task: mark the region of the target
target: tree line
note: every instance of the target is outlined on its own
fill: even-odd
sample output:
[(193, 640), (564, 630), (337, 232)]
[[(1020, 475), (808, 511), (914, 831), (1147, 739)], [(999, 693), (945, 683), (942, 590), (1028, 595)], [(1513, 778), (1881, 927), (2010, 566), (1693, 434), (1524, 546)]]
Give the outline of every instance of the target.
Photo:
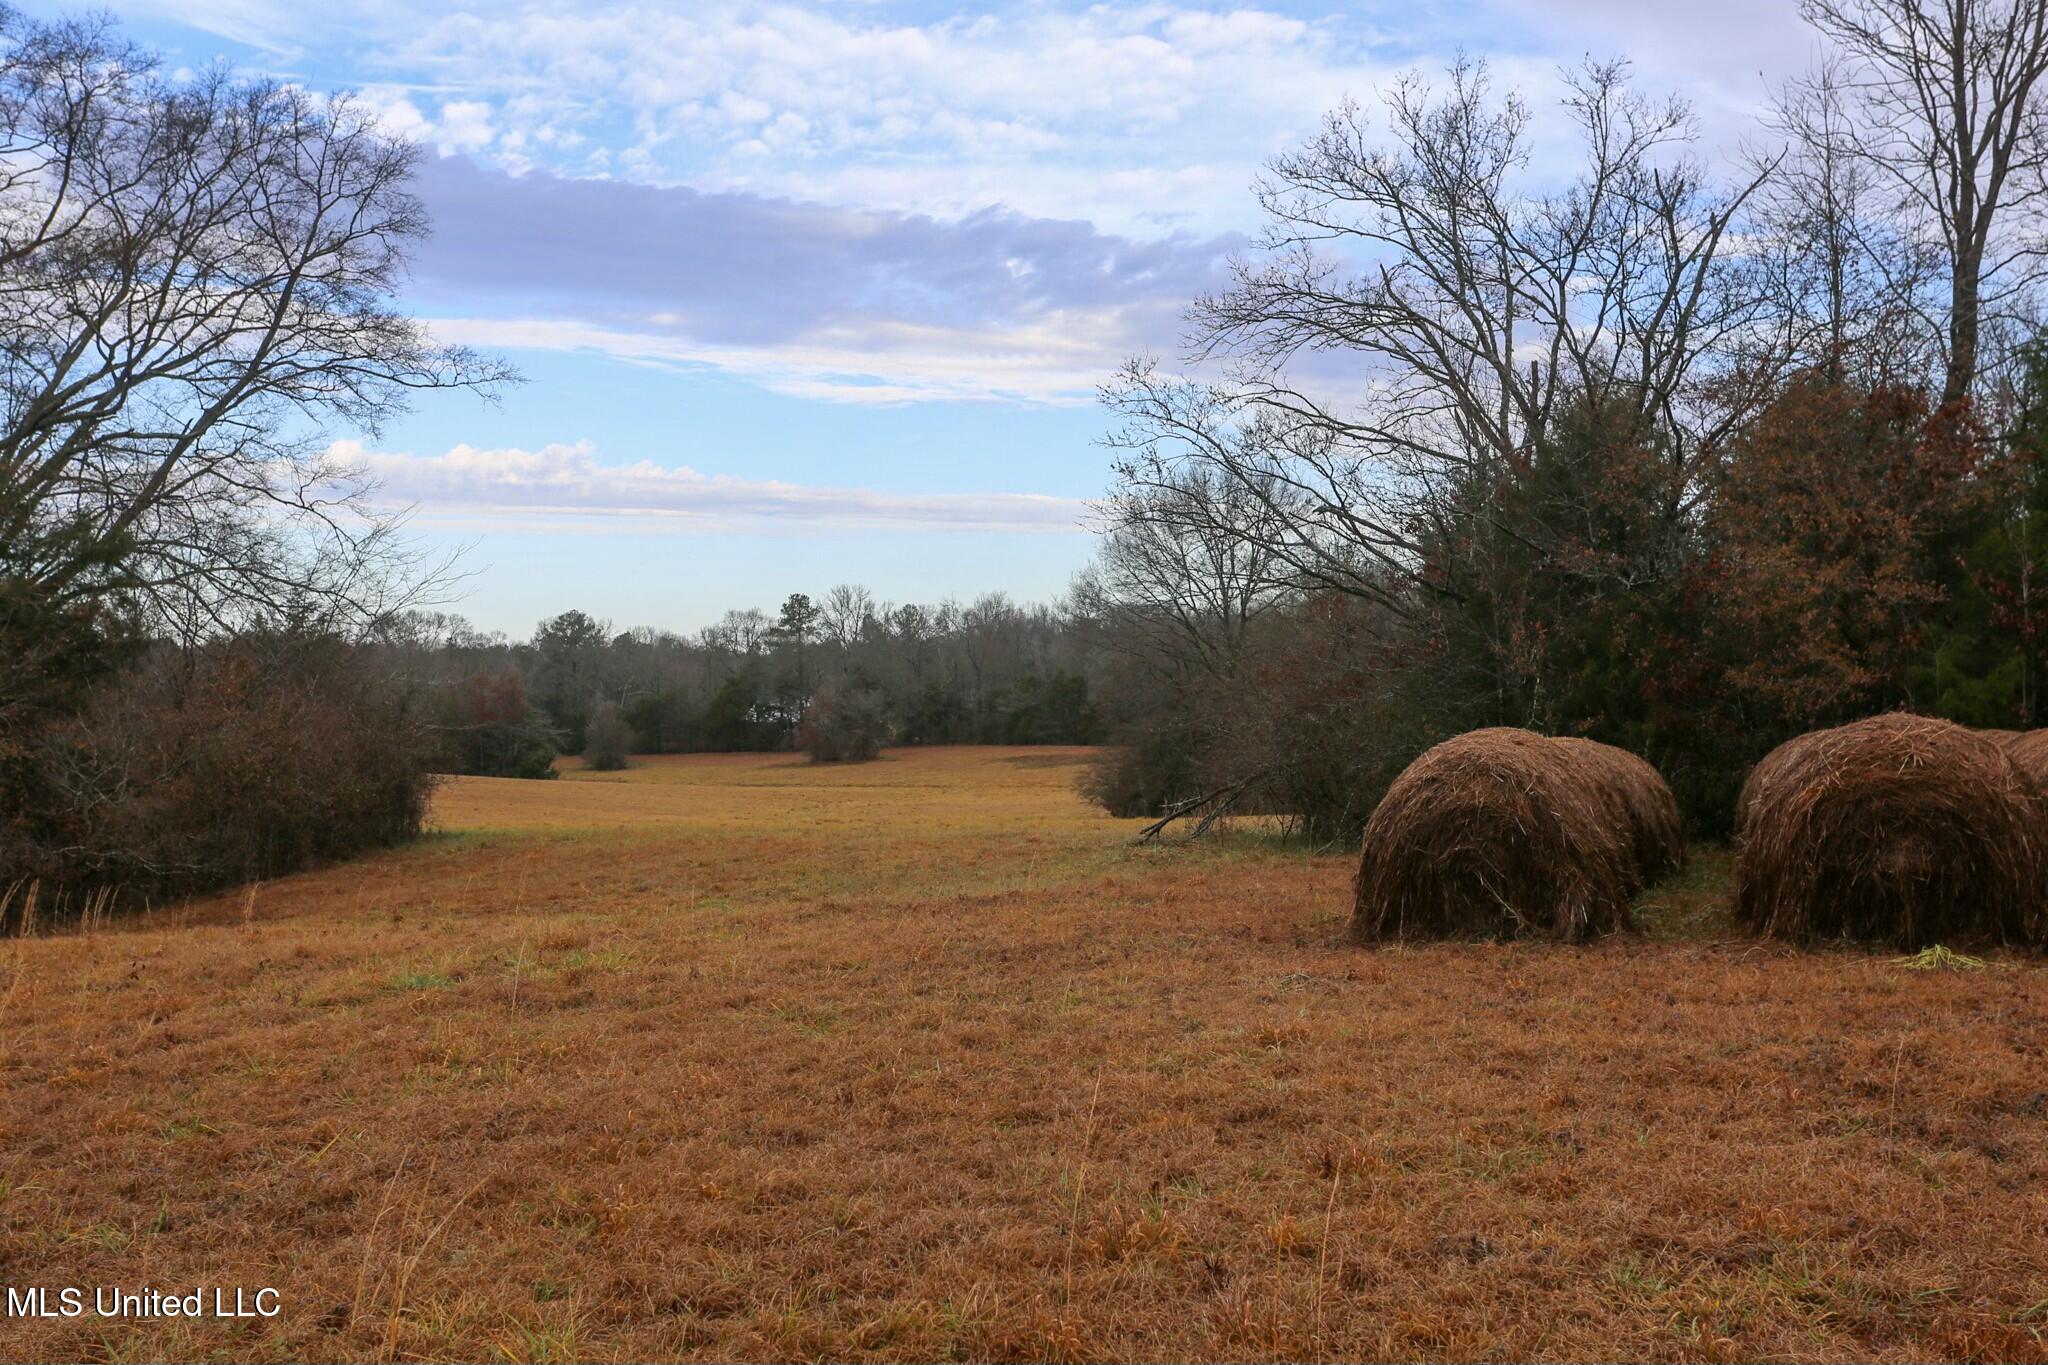
[(622, 630), (576, 609), (548, 618), (525, 641), (476, 630), (459, 617), (414, 612), (395, 622), (382, 638), (437, 698), (436, 715), (454, 771), (509, 776), (546, 776), (556, 753), (583, 754), (600, 766), (616, 766), (628, 753), (769, 750), (799, 746), (831, 759), (870, 757), (881, 744), (1091, 744), (1105, 736), (1090, 696), (1086, 642), (1057, 606), (1020, 606), (998, 592), (964, 603), (890, 605), (858, 585), (840, 585), (817, 597), (792, 593), (773, 615), (758, 609), (732, 610), (693, 635), (649, 628)]
[[(1319, 838), (1353, 834), (1392, 774), (1428, 742), (1486, 723), (1592, 736), (1648, 755), (1666, 772), (1696, 824), (1720, 829), (1745, 768), (1788, 734), (1895, 707), (1997, 728), (2043, 724), (2042, 605), (2034, 574), (2047, 510), (2048, 356), (2040, 342), (2042, 263), (2048, 251), (2048, 9), (2032, 0), (1810, 0), (1801, 8), (1828, 55), (1813, 72), (1780, 88), (1750, 150), (1713, 168), (1698, 153), (1689, 109), (1635, 89), (1627, 64), (1590, 62), (1566, 72), (1563, 98), (1539, 112), (1470, 61), (1333, 112), (1307, 145), (1274, 161), (1256, 191), (1266, 230), (1226, 287), (1189, 308), (1191, 370), (1134, 360), (1106, 391), (1118, 459), (1102, 554), (1082, 590), (1118, 663), (1118, 756), (1097, 775), (1104, 803), (1135, 814), (1207, 792), (1239, 792), (1297, 816)], [(1576, 139), (1571, 173), (1531, 169), (1561, 131)]]
[(216, 69), (171, 72), (102, 17), (42, 23), (0, 6), (0, 924), (137, 904), (398, 841), (418, 832), (430, 787), (431, 730), (418, 698), (364, 642), (396, 612), (436, 595), (443, 568), (412, 553), (358, 471), (328, 457), (331, 428), (374, 432), (422, 389), (489, 390), (509, 376), (498, 362), (438, 343), (396, 301), (408, 256), (428, 226), (411, 184), (419, 148), (384, 132), (357, 101)]

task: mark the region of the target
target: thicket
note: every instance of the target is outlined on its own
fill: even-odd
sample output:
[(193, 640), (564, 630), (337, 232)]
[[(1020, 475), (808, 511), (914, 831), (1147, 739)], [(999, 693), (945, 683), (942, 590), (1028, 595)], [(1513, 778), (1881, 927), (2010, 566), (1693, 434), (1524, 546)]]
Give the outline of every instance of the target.
[[(1675, 534), (1662, 529), (1658, 501), (1643, 497), (1645, 452), (1598, 439), (1597, 421), (1578, 421), (1460, 504), (1461, 519), (1423, 549), (1417, 580), (1394, 607), (1334, 589), (1268, 581), (1229, 651), (1200, 651), (1155, 630), (1149, 614), (1097, 581), (1098, 626), (1118, 642), (1101, 694), (1118, 742), (1098, 763), (1086, 791), (1118, 815), (1158, 814), (1189, 798), (1247, 783), (1237, 809), (1283, 811), (1315, 841), (1354, 838), (1389, 782), (1429, 744), (1482, 725), (1513, 725), (1598, 739), (1649, 757), (1671, 783), (1694, 829), (1725, 835), (1743, 774), (1778, 742), (1805, 731), (1897, 708), (1994, 729), (2042, 726), (2041, 604), (2031, 584), (2048, 515), (2048, 354), (2032, 346), (2018, 356), (2018, 382), (2000, 435), (1960, 403), (1937, 409), (1925, 390), (1794, 377), (1729, 444), (1726, 458)], [(1153, 491), (1143, 535), (1158, 535), (1167, 498)]]
[(805, 711), (799, 731), (798, 746), (816, 762), (861, 762), (874, 759), (892, 735), (884, 700), (873, 689), (827, 687), (819, 691)]
[(409, 187), (419, 150), (385, 134), (362, 105), (288, 83), (171, 66), (126, 42), (105, 16), (45, 23), (0, 5), (0, 353), (0, 897), (17, 925), (30, 909), (49, 919), (265, 877), (417, 834), (437, 757), (424, 695), (367, 638), (440, 575), (409, 552), (362, 472), (331, 457), (326, 431), (374, 432), (422, 389), (490, 389), (506, 371), (434, 338), (396, 305), (396, 289), (428, 220)]
[(558, 742), (555, 729), (529, 703), (523, 677), (515, 668), (471, 674), (437, 689), (434, 722), (442, 770), (459, 774), (536, 779), (554, 778)]
[(583, 752), (587, 765), (597, 771), (617, 771), (626, 767), (634, 746), (634, 737), (617, 704), (605, 700), (593, 709), (587, 727)]
[(94, 910), (113, 910), (267, 877), (416, 837), (422, 826), (438, 751), (419, 689), (393, 676), (375, 653), (328, 635), (252, 631), (190, 649), (157, 644), (67, 713), (8, 731), (0, 755), (0, 895), (15, 926), (30, 912), (47, 922)]

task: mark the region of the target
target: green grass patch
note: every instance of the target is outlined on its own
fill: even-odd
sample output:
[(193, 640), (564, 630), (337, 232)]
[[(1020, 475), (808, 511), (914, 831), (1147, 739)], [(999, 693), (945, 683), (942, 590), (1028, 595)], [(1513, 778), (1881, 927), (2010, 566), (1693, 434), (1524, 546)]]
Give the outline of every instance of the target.
[(1693, 847), (1685, 869), (1657, 883), (1643, 894), (1634, 908), (1638, 924), (1645, 937), (1667, 940), (1726, 938), (1739, 932), (1732, 913), (1736, 866), (1735, 852), (1721, 844), (1704, 844)]
[(414, 972), (394, 976), (390, 983), (392, 989), (403, 991), (419, 991), (444, 989), (455, 985), (455, 979), (447, 974), (436, 972)]

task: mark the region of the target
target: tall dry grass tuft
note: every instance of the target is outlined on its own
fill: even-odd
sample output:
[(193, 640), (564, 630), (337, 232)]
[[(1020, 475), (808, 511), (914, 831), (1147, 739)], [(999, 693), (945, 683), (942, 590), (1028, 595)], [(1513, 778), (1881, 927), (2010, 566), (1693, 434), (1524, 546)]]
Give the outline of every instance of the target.
[(37, 932), (38, 902), (41, 886), (40, 878), (21, 877), (9, 884), (4, 894), (0, 894), (0, 929), (9, 925), (9, 911), (13, 911), (12, 925), (15, 936), (21, 938), (33, 938)]

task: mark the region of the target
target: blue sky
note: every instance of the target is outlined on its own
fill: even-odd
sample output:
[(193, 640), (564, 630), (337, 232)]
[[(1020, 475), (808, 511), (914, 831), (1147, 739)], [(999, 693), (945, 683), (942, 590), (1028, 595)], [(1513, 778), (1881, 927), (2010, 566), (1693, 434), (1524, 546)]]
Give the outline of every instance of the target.
[(1714, 7), (1616, 0), (1528, 3), (961, 5), (862, 0), (815, 4), (445, 4), (430, 0), (115, 0), (110, 9), (174, 68), (217, 62), (357, 95), (429, 150), (419, 186), (437, 230), (417, 261), (409, 302), (447, 338), (503, 351), (526, 378), (494, 405), (442, 394), (382, 434), (333, 433), (415, 511), (415, 533), (435, 545), (467, 545), (468, 595), (453, 609), (514, 635), (572, 605), (625, 625), (695, 629), (730, 608), (859, 581), (893, 602), (1004, 591), (1033, 600), (1060, 593), (1092, 549), (1081, 520), (1109, 474), (1093, 389), (1128, 354), (1177, 355), (1180, 311), (1259, 226), (1248, 187), (1265, 159), (1309, 136), (1323, 110), (1465, 50), (1543, 111), (1559, 63), (1628, 54), (1643, 84), (1693, 99), (1710, 154), (1750, 137), (1767, 82), (1796, 72), (1812, 55), (1793, 0), (1730, 0)]

